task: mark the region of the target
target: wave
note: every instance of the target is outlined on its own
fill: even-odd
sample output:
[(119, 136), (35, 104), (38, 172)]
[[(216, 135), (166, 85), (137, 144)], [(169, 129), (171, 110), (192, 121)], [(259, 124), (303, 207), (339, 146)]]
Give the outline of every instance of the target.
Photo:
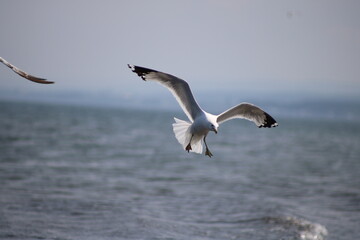
[[(217, 221), (206, 221), (196, 222), (199, 224), (208, 224), (220, 226), (224, 227), (231, 225), (242, 225), (251, 224), (252, 227), (258, 231), (259, 235), (263, 235), (259, 232), (263, 231), (267, 232), (268, 236), (272, 235), (284, 237), (291, 237), (288, 239), (301, 240), (325, 240), (328, 234), (326, 227), (318, 223), (311, 222), (307, 220), (299, 218), (287, 216), (270, 216), (268, 217), (255, 218), (230, 221), (223, 220)], [(262, 229), (264, 226), (268, 226), (267, 230)]]
[(294, 232), (297, 236), (298, 239), (307, 240), (325, 240), (328, 233), (326, 227), (320, 224), (311, 222), (303, 219), (292, 217), (266, 217), (262, 219), (267, 223), (276, 226), (277, 228), (272, 230), (276, 230), (290, 232)]

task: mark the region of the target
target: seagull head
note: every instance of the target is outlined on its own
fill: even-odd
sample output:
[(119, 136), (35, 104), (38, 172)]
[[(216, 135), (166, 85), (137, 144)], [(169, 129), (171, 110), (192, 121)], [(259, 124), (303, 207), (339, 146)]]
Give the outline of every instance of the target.
[(218, 129), (219, 125), (218, 123), (210, 123), (209, 131), (210, 129), (210, 131), (214, 131), (216, 135), (218, 133)]

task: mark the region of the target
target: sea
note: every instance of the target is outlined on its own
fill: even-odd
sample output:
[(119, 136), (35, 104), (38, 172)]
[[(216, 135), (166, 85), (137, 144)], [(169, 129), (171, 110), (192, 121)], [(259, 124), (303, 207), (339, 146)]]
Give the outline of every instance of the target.
[(185, 152), (176, 140), (172, 130), (173, 117), (184, 118), (184, 114), (179, 111), (86, 106), (0, 101), (0, 239), (19, 240), (47, 239), (66, 240), (113, 240), (117, 239), (172, 240), (229, 240), (233, 239), (260, 240), (360, 240), (360, 117), (358, 105), (353, 108), (347, 103), (335, 105), (328, 111), (321, 105), (303, 105), (273, 108), (269, 113), (280, 123), (277, 128), (263, 129), (246, 120), (232, 120), (221, 125), (218, 134), (210, 133), (206, 140), (214, 157)]

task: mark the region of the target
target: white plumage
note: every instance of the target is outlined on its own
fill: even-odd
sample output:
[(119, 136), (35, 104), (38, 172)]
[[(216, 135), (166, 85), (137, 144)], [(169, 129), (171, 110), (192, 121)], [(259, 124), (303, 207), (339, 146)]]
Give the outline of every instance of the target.
[(194, 137), (191, 139), (191, 123), (186, 121), (175, 118), (174, 117), (175, 123), (171, 124), (173, 125), (173, 130), (177, 140), (182, 145), (185, 150), (188, 143), (189, 145), (190, 139), (192, 148), (190, 151), (197, 153), (202, 153), (203, 145), (202, 147), (201, 137), (199, 140), (198, 137)]

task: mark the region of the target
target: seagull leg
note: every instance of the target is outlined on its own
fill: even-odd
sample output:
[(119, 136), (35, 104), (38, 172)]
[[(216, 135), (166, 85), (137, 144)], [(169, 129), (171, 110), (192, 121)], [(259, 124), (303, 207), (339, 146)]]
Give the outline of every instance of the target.
[(188, 153), (191, 149), (192, 151), (191, 142), (194, 135), (192, 135), (188, 145), (187, 145), (185, 149)]
[(186, 147), (185, 151), (186, 150), (188, 153), (191, 149), (192, 151), (192, 148), (190, 144), (190, 142)]
[(210, 151), (207, 145), (206, 140), (206, 136), (208, 135), (205, 135), (203, 139), (206, 147), (205, 155), (209, 156), (211, 158), (213, 155)]

